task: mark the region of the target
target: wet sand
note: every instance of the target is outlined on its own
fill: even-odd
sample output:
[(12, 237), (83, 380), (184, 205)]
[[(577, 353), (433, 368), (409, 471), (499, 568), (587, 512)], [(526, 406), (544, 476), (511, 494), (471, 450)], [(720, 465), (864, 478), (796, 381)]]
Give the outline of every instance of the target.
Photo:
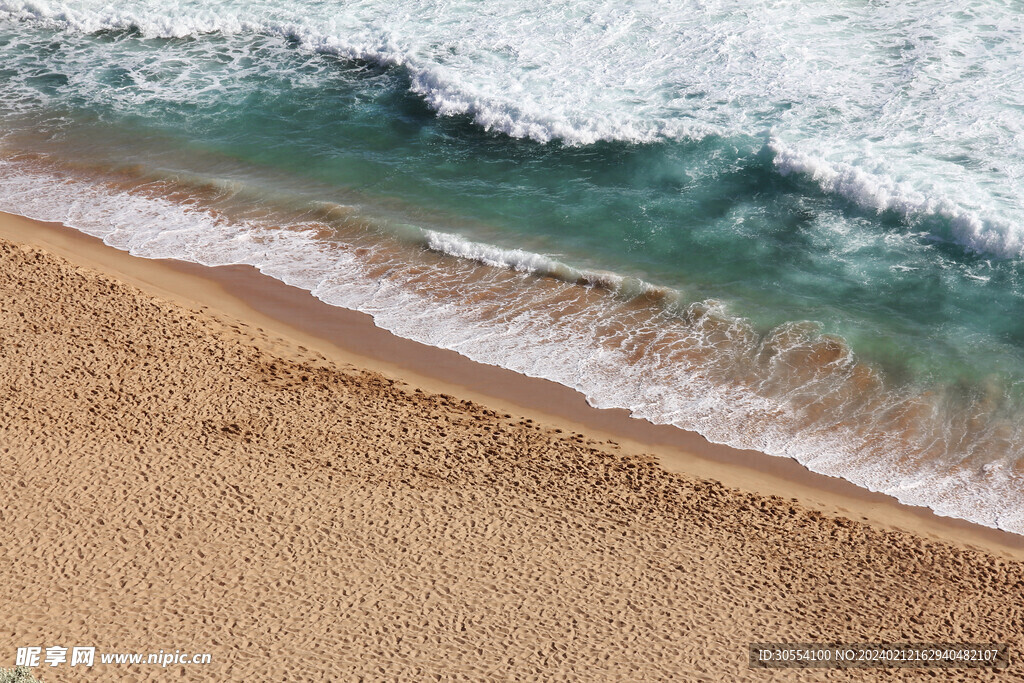
[[(715, 446), (695, 435), (590, 408), (576, 392), (394, 337), (374, 327), (369, 317), (331, 307), (245, 267), (216, 268), (133, 258), (67, 229), (2, 215), (0, 253), (1, 538), (6, 558), (0, 592), (8, 611), (0, 651), (8, 667), (18, 645), (94, 645), (101, 651), (183, 650), (212, 653), (210, 666), (98, 665), (85, 673), (63, 666), (40, 672), (44, 680), (202, 679), (387, 680), (428, 678), (633, 680), (920, 679), (922, 671), (752, 671), (747, 668), (747, 643), (754, 641), (964, 641), (1024, 643), (1024, 624), (1018, 603), (1024, 587), (1022, 538), (933, 515), (811, 472), (788, 460)], [(1007, 673), (939, 671), (936, 679), (1007, 677)]]

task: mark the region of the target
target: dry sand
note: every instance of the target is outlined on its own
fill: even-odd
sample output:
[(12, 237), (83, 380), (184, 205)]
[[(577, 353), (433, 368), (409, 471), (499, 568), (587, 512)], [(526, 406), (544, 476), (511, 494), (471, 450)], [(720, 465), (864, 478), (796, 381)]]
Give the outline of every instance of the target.
[[(643, 438), (608, 441), (605, 430), (571, 430), (564, 414), (543, 419), (476, 392), (436, 393), (441, 384), (373, 357), (362, 360), (232, 298), (226, 281), (205, 278), (201, 269), (138, 260), (47, 226), (0, 216), (0, 359), (0, 606), (0, 666), (12, 666), (18, 645), (94, 645), (101, 651), (181, 650), (212, 653), (210, 666), (103, 666), (36, 670), (44, 681), (55, 680), (549, 680), (1010, 680), (1023, 678), (1024, 576), (1019, 539), (940, 520), (876, 498), (833, 492), (728, 462), (718, 468), (670, 443), (654, 443), (648, 452), (733, 483), (754, 482), (751, 493), (666, 468), (643, 452)], [(765, 671), (746, 668), (749, 641), (952, 641), (1011, 642), (1011, 671)]]

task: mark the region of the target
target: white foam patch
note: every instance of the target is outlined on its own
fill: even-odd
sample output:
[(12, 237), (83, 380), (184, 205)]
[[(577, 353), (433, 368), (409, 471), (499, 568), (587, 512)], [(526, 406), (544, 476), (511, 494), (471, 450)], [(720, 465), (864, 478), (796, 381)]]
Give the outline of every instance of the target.
[(504, 249), (491, 245), (470, 241), (457, 235), (429, 230), (424, 232), (426, 241), (430, 249), (446, 254), (476, 261), (480, 263), (496, 267), (512, 268), (521, 272), (544, 273), (569, 272), (569, 267), (555, 259), (539, 254), (518, 249)]
[(610, 271), (586, 270), (576, 268), (552, 257), (520, 249), (508, 249), (469, 240), (455, 234), (424, 230), (423, 235), (429, 249), (452, 256), (473, 261), (493, 267), (505, 268), (536, 275), (553, 277), (569, 283), (596, 285), (629, 297), (660, 290), (649, 283), (633, 278), (626, 278)]
[[(479, 313), (455, 287), (445, 301), (430, 300), (395, 277), (370, 276), (353, 252), (317, 240), (323, 226), (310, 225), (308, 230), (273, 229), (227, 221), (198, 209), (135, 193), (118, 192), (6, 161), (0, 163), (0, 209), (48, 221), (61, 221), (131, 253), (150, 258), (177, 258), (207, 265), (248, 264), (277, 279), (309, 291), (326, 303), (370, 313), (379, 326), (409, 339), (459, 352), (474, 360), (547, 379), (581, 390), (593, 406), (628, 409), (636, 417), (698, 431), (712, 441), (797, 459), (816, 472), (844, 478), (870, 490), (885, 492), (908, 504), (928, 506), (938, 513), (1024, 534), (1024, 488), (1013, 468), (1001, 461), (987, 461), (984, 467), (951, 467), (948, 459), (931, 459), (909, 465), (894, 446), (894, 436), (866, 438), (906, 402), (898, 396), (856, 416), (823, 414), (809, 422), (807, 408), (795, 409), (791, 399), (806, 395), (827, 396), (831, 381), (854, 367), (848, 354), (841, 354), (827, 373), (788, 393), (760, 395), (735, 383), (735, 364), (743, 364), (771, 345), (783, 371), (785, 354), (814, 336), (795, 325), (759, 342), (742, 320), (726, 320), (713, 302), (694, 304), (687, 313), (689, 339), (679, 342), (679, 331), (663, 327), (635, 329), (632, 315), (621, 320), (624, 337), (611, 346), (599, 330), (615, 320), (615, 304), (589, 306), (570, 317), (522, 302), (511, 302), (501, 320)], [(464, 243), (436, 232), (428, 239), (448, 253), (506, 268), (549, 269), (558, 265), (546, 257)], [(658, 348), (669, 333), (673, 342), (720, 350), (703, 362), (682, 362), (646, 352), (637, 363), (636, 348)], [(924, 450), (936, 435), (922, 432), (916, 443)], [(771, 393), (769, 385), (786, 375), (767, 376), (761, 391)], [(1022, 443), (1019, 426), (1010, 443)]]
[(1024, 226), (971, 210), (941, 195), (929, 195), (915, 189), (908, 183), (898, 182), (891, 177), (867, 172), (853, 165), (839, 162), (831, 163), (821, 158), (800, 152), (777, 141), (772, 141), (768, 146), (775, 154), (774, 165), (783, 177), (795, 173), (809, 176), (823, 191), (844, 197), (862, 208), (878, 212), (893, 212), (910, 222), (936, 217), (948, 221), (951, 233), (946, 237), (973, 252), (1005, 258), (1021, 258), (1024, 254)]

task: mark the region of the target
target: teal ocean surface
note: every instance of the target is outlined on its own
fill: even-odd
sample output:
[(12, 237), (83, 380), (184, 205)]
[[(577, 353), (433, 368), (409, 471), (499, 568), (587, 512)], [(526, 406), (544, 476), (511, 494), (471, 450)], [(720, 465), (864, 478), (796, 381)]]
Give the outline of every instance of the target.
[(595, 406), (627, 408), (640, 418), (698, 431), (712, 441), (797, 459), (810, 468), (948, 515), (1024, 534), (1024, 58), (1024, 10), (1014, 1), (806, 2), (523, 0), (507, 3), (353, 0), (0, 1), (0, 210), (66, 223), (131, 253), (211, 264), (247, 263), (338, 306), (362, 310), (394, 333), (581, 390)]

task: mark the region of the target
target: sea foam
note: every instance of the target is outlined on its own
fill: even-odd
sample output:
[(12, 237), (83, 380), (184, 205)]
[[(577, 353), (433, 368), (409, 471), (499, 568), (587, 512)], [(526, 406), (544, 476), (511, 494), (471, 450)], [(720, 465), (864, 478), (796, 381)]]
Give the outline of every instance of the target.
[[(617, 9), (598, 3), (524, 1), (499, 9), (463, 2), (437, 4), (422, 0), (362, 0), (342, 4), (265, 2), (226, 5), (205, 0), (138, 0), (113, 6), (98, 0), (0, 0), (0, 17), (77, 33), (129, 30), (147, 39), (182, 39), (213, 35), (274, 35), (293, 48), (405, 70), (410, 88), (441, 116), (464, 115), (484, 129), (517, 138), (574, 145), (613, 141), (633, 144), (764, 135), (781, 174), (808, 174), (821, 188), (869, 210), (893, 212), (913, 222), (935, 216), (943, 226), (925, 226), (934, 236), (1001, 259), (1021, 256), (1024, 206), (1016, 180), (1024, 176), (1024, 127), (1011, 114), (1024, 98), (1024, 81), (1016, 77), (1017, 48), (1024, 38), (1024, 19), (1003, 3), (989, 3), (982, 12), (951, 13), (937, 0), (876, 12), (868, 7), (846, 7), (840, 15), (827, 3), (680, 3), (669, 8), (652, 0)], [(90, 83), (91, 75), (118, 61), (104, 57), (98, 44), (94, 63), (81, 54), (54, 56), (54, 70), (72, 68), (67, 94), (115, 100), (123, 93)], [(150, 81), (123, 104), (130, 109), (143, 97), (202, 101), (218, 84), (179, 79)]]

